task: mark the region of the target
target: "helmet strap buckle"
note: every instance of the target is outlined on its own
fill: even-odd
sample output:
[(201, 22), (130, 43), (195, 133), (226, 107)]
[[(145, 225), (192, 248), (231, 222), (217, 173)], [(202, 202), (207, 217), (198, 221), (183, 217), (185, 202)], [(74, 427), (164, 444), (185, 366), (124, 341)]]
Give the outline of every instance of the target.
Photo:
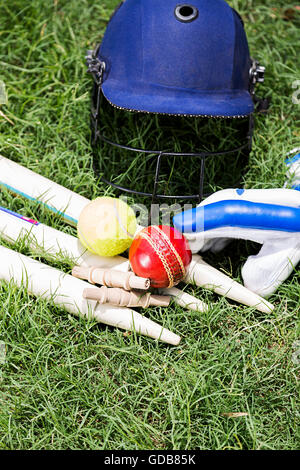
[(261, 113), (265, 113), (269, 110), (270, 102), (269, 98), (262, 98), (258, 97), (255, 93), (255, 88), (257, 84), (264, 82), (265, 78), (265, 73), (266, 67), (262, 66), (256, 59), (252, 59), (252, 65), (249, 71), (250, 85), (249, 90), (252, 96), (255, 106), (256, 112)]
[(254, 88), (257, 83), (263, 83), (265, 79), (265, 72), (266, 68), (260, 64), (257, 60), (253, 59), (252, 60), (252, 65), (249, 72), (250, 80), (250, 90), (253, 95), (254, 91)]

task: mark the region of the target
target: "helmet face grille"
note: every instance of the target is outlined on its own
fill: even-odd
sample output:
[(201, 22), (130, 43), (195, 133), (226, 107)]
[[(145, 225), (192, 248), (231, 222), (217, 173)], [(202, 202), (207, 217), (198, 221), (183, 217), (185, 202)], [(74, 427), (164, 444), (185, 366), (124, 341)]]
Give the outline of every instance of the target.
[[(191, 200), (200, 201), (216, 190), (225, 186), (234, 187), (241, 184), (240, 178), (247, 164), (251, 143), (253, 117), (239, 120), (213, 120), (206, 118), (179, 117), (138, 113), (133, 113), (115, 108), (106, 100), (99, 88), (95, 87), (92, 103), (93, 165), (97, 177), (102, 176), (102, 181), (116, 189), (139, 197), (139, 202), (146, 203), (146, 199), (156, 200), (181, 201)], [(106, 179), (109, 174), (110, 180)]]
[(185, 4), (181, 5), (178, 5), (175, 9), (175, 16), (179, 21), (188, 23), (189, 22), (193, 21), (198, 17), (199, 13), (197, 8), (191, 5)]

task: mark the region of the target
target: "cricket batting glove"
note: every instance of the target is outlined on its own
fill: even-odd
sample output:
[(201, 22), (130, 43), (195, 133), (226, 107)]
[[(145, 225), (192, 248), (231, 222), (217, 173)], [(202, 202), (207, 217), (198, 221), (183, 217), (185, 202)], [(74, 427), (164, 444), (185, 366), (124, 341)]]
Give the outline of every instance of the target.
[[(286, 280), (300, 261), (300, 245), (298, 237), (293, 238), (289, 237), (285, 240), (271, 240), (265, 243), (257, 256), (253, 256), (249, 257), (242, 270), (242, 274), (245, 285), (250, 289), (255, 291), (266, 297), (274, 293), (279, 286)], [(289, 188), (300, 191), (300, 148), (296, 148), (289, 152), (286, 162), (287, 168), (285, 188)]]
[(209, 249), (218, 252), (232, 239), (241, 239), (253, 241), (263, 245), (261, 250), (257, 256), (249, 257), (242, 270), (242, 274), (245, 286), (262, 296), (267, 297), (276, 291), (279, 285), (287, 279), (300, 259), (300, 192), (292, 189), (267, 189), (263, 190), (255, 189), (244, 190), (227, 189), (218, 192), (209, 197), (195, 209), (189, 210), (175, 216), (173, 220), (175, 227), (184, 233), (193, 252), (205, 251)]

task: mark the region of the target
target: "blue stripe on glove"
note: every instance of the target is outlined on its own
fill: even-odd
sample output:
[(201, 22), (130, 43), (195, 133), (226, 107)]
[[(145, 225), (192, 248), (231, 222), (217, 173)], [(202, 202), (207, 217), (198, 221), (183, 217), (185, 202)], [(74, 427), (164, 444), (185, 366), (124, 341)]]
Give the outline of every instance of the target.
[(225, 200), (199, 207), (186, 211), (176, 215), (173, 219), (173, 223), (176, 229), (184, 233), (196, 233), (224, 227), (233, 227), (290, 232), (300, 232), (300, 209), (292, 207), (235, 200)]

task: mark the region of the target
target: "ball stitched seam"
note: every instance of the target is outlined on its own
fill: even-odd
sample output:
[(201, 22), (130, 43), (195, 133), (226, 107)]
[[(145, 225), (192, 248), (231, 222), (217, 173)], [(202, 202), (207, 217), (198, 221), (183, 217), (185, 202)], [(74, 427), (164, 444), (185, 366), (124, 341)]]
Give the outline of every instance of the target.
[(173, 287), (174, 285), (174, 278), (168, 262), (166, 258), (163, 254), (157, 247), (157, 246), (153, 241), (148, 233), (143, 232), (139, 234), (141, 235), (140, 236), (148, 242), (160, 259), (168, 276), (169, 282), (168, 288)]
[(184, 277), (185, 275), (185, 270), (184, 265), (181, 258), (179, 254), (170, 240), (164, 232), (158, 227), (151, 227), (153, 228), (163, 237), (168, 246), (172, 251), (176, 258), (181, 270), (181, 276)]

